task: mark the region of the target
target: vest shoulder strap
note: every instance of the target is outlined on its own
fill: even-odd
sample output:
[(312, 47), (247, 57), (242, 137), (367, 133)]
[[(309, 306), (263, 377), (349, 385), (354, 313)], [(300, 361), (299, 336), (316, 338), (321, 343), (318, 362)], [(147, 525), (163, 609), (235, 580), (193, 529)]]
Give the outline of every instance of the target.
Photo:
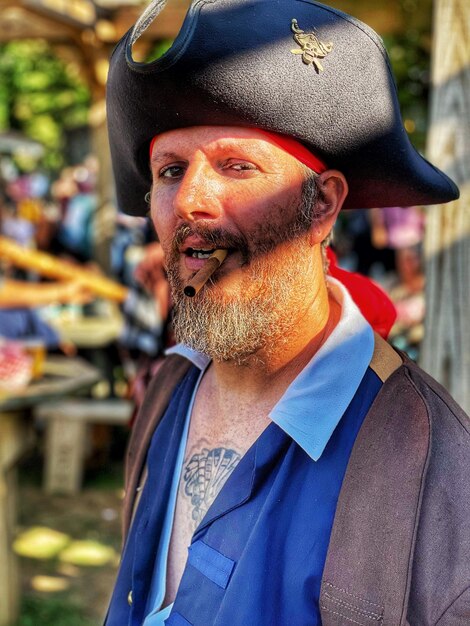
[(154, 432), (167, 408), (174, 390), (191, 367), (190, 361), (180, 355), (170, 355), (164, 359), (150, 383), (134, 423), (126, 454), (125, 473), (125, 493), (123, 507), (123, 536), (125, 537), (131, 524), (135, 503), (148, 449)]

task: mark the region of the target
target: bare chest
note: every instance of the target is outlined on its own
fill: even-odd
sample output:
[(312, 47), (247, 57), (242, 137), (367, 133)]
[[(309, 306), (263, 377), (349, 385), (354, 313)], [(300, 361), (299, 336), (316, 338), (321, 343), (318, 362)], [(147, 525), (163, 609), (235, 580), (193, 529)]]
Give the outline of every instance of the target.
[(268, 416), (262, 414), (252, 420), (226, 419), (226, 416), (211, 416), (210, 406), (197, 403), (194, 407), (179, 486), (174, 520), (168, 556), (167, 577), (167, 586), (164, 606), (174, 601), (185, 565), (192, 536), (217, 496), (230, 477), (245, 453), (269, 422)]

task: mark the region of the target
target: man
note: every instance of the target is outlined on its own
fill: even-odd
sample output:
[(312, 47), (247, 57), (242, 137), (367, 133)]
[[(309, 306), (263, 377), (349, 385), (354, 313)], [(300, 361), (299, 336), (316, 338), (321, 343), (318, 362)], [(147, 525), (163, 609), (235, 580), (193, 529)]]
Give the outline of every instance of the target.
[[(108, 89), (109, 131), (119, 203), (126, 211), (145, 212), (144, 195), (164, 251), (175, 307), (175, 332), (179, 341), (149, 387), (130, 441), (126, 487), (124, 553), (106, 625), (301, 625), (378, 624), (388, 625), (468, 625), (470, 617), (469, 434), (467, 418), (441, 387), (376, 336), (340, 283), (325, 277), (324, 249), (340, 208), (427, 204), (452, 200), (459, 195), (454, 184), (412, 149), (402, 125), (386, 52), (376, 34), (354, 18), (309, 0), (194, 0), (172, 49), (160, 59), (144, 65), (132, 59), (132, 45), (159, 12), (163, 2), (153, 2), (134, 29), (125, 36), (112, 56)], [(192, 299), (184, 290), (215, 252), (223, 262)]]

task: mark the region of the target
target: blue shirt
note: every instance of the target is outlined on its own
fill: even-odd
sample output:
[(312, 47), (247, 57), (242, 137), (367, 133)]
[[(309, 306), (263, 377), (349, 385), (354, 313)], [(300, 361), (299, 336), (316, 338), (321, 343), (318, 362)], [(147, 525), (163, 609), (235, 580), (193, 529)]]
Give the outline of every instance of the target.
[[(321, 626), (319, 598), (322, 578), (338, 498), (351, 451), (363, 420), (381, 385), (381, 381), (369, 366), (358, 389), (318, 461), (314, 461), (295, 441), (272, 421), (237, 464), (192, 537), (187, 561), (175, 601), (164, 626), (245, 626), (250, 623), (259, 626)], [(199, 373), (194, 366), (175, 389), (167, 409), (154, 433), (148, 453), (148, 476), (126, 543), (106, 622), (106, 626), (142, 626), (159, 544), (187, 412)], [(133, 601), (127, 602), (131, 588)], [(225, 454), (224, 449), (217, 449), (219, 455)]]
[[(319, 460), (334, 431), (359, 387), (372, 357), (374, 346), (373, 331), (360, 312), (347, 291), (338, 281), (329, 278), (330, 288), (341, 305), (341, 317), (333, 331), (301, 373), (294, 379), (269, 415), (270, 419), (286, 433), (315, 461)], [(173, 604), (160, 610), (166, 589), (166, 566), (176, 503), (177, 492), (181, 474), (192, 406), (199, 382), (210, 361), (208, 357), (179, 344), (167, 352), (181, 354), (189, 359), (201, 372), (187, 413), (163, 529), (158, 548), (147, 606), (147, 618), (142, 626), (163, 626), (171, 611)]]

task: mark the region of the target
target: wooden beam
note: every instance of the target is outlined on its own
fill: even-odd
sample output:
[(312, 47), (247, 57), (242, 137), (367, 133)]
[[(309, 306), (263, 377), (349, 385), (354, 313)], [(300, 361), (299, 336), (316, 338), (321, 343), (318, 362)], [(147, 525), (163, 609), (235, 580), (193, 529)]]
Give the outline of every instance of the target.
[(470, 172), (470, 101), (468, 87), (470, 79), (470, 5), (467, 0), (435, 0), (432, 76), (431, 120), (427, 149), (428, 158), (448, 174), (458, 184), (461, 194), (459, 199), (449, 204), (429, 207), (427, 213), (425, 245), (426, 279), (426, 313), (425, 336), (422, 348), (421, 365), (449, 390), (451, 394), (466, 411), (470, 413), (470, 327), (468, 323), (470, 308)]
[[(151, 41), (159, 39), (176, 37), (181, 27), (189, 5), (189, 1), (185, 0), (184, 2), (173, 3), (170, 1), (157, 18), (142, 35), (142, 39)], [(139, 17), (142, 11), (132, 7), (127, 7), (116, 11), (113, 21), (116, 28), (117, 39), (121, 38), (135, 23)]]
[[(391, 3), (387, 0), (346, 0), (331, 0), (328, 4), (354, 16), (368, 24), (382, 35), (402, 30), (405, 26), (403, 16), (400, 11), (398, 3)], [(164, 38), (174, 38), (179, 31), (191, 0), (170, 0), (158, 17), (149, 27), (142, 36), (142, 40), (154, 40)], [(124, 7), (117, 10), (113, 19), (119, 38), (137, 21), (142, 9), (137, 7)]]
[(53, 19), (46, 17), (34, 10), (26, 8), (15, 2), (2, 2), (0, 6), (1, 15), (0, 26), (0, 43), (5, 43), (12, 40), (41, 38), (46, 39), (51, 42), (65, 42), (78, 33), (77, 29), (69, 25), (61, 24), (59, 29), (57, 22)]

